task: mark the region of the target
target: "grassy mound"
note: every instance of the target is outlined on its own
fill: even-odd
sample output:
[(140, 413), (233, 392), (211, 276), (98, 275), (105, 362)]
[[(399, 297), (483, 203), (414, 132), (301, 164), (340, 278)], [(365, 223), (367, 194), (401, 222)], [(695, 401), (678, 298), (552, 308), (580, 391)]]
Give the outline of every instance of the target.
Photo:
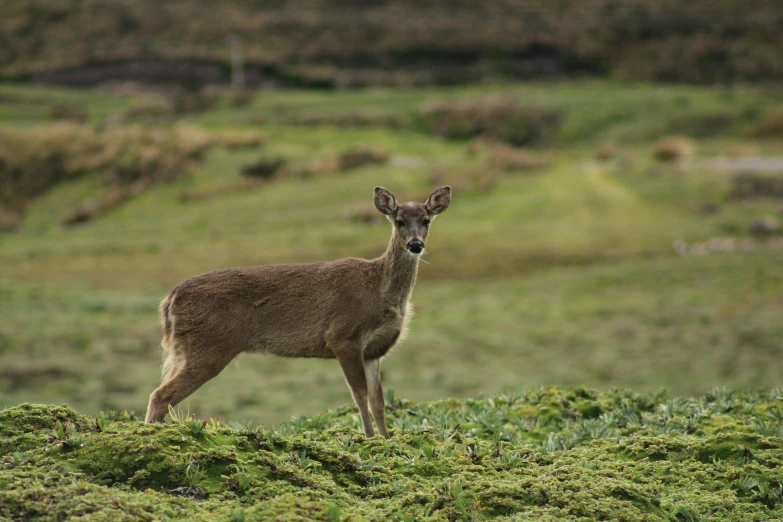
[(273, 430), (221, 426), (219, 422), (177, 418), (164, 425), (145, 426), (127, 414), (108, 413), (91, 420), (66, 407), (25, 404), (0, 411), (0, 520), (62, 520), (83, 515), (92, 520), (477, 520), (485, 518), (555, 520), (767, 520), (783, 517), (783, 410), (779, 392), (742, 394), (720, 389), (699, 398), (668, 398), (661, 394), (646, 396), (622, 390), (600, 393), (586, 388), (544, 388), (516, 395), (416, 404), (387, 397), (392, 440), (362, 438), (356, 414), (349, 408), (291, 421)]

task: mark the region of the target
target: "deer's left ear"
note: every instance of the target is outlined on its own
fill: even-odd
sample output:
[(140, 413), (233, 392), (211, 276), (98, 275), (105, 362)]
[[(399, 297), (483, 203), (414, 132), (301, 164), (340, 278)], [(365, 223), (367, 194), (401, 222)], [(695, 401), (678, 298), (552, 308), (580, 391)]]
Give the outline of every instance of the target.
[(436, 215), (442, 213), (449, 207), (451, 196), (451, 189), (448, 185), (437, 189), (430, 195), (425, 205), (428, 212), (432, 215)]

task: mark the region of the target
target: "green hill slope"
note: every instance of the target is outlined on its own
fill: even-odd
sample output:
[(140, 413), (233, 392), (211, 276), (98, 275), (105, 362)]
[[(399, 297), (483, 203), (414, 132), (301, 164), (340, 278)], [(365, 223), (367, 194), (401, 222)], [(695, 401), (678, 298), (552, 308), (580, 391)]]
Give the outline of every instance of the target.
[(62, 520), (72, 517), (94, 520), (494, 520), (737, 521), (770, 520), (783, 518), (783, 414), (780, 392), (742, 394), (720, 389), (698, 398), (667, 398), (663, 395), (645, 396), (622, 390), (600, 393), (586, 388), (544, 388), (513, 395), (417, 404), (388, 398), (392, 440), (362, 438), (355, 412), (349, 408), (292, 421), (275, 429), (225, 428), (212, 421), (177, 420), (165, 425), (142, 425), (123, 414), (103, 414), (95, 420), (64, 407), (25, 404), (0, 411), (0, 520)]
[[(58, 173), (40, 158), (69, 169), (70, 160), (91, 164), (22, 201), (18, 229), (0, 237), (0, 408), (25, 402), (66, 403), (85, 413), (124, 408), (141, 414), (160, 377), (158, 302), (179, 281), (205, 271), (232, 266), (379, 256), (388, 242), (389, 227), (372, 207), (372, 187), (383, 184), (403, 200), (426, 197), (437, 184), (452, 184), (455, 204), (435, 223), (413, 298), (417, 309), (408, 338), (384, 365), (384, 383), (416, 401), (499, 393), (509, 387), (551, 385), (625, 386), (644, 393), (664, 386), (675, 394), (701, 394), (717, 385), (735, 388), (778, 386), (783, 370), (781, 308), (783, 251), (780, 238), (751, 236), (752, 223), (767, 217), (780, 221), (781, 198), (773, 193), (736, 197), (734, 172), (712, 168), (706, 160), (719, 156), (782, 156), (780, 138), (756, 136), (759, 128), (776, 123), (783, 92), (746, 87), (729, 90), (684, 86), (651, 86), (598, 82), (406, 90), (372, 89), (356, 92), (264, 92), (239, 108), (225, 98), (207, 111), (133, 120), (138, 107), (152, 104), (156, 97), (23, 86), (0, 86), (0, 186), (10, 186), (32, 174)], [(248, 356), (239, 359), (190, 398), (187, 406), (199, 415), (271, 423), (324, 411), (350, 399), (339, 368), (335, 362)], [(459, 130), (482, 108), (533, 108), (561, 113), (560, 133), (554, 144), (521, 149), (482, 140), (447, 139), (413, 126), (426, 108), (455, 107), (438, 123)], [(677, 163), (654, 160), (657, 141), (671, 134), (688, 134), (696, 153)], [(339, 158), (359, 145), (383, 152), (386, 161), (339, 171)], [(185, 171), (168, 180), (168, 165), (178, 150), (199, 150), (203, 137), (212, 145)], [(286, 166), (273, 180), (255, 180), (241, 174), (249, 165), (281, 160)], [(52, 122), (48, 110), (55, 103), (87, 114), (87, 124)], [(62, 224), (75, 211), (105, 201), (105, 211), (75, 227)], [(220, 144), (238, 135), (262, 138), (241, 149)], [(149, 183), (136, 193), (132, 173), (152, 173)], [(685, 242), (693, 255), (678, 255), (671, 246)], [(184, 148), (165, 143), (178, 135)]]

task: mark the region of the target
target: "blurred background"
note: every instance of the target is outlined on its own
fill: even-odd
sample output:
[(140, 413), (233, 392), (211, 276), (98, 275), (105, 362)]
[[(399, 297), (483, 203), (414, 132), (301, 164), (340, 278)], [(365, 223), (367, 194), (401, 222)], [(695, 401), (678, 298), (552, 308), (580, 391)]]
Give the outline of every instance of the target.
[[(126, 408), (142, 415), (160, 374), (158, 301), (183, 278), (229, 266), (379, 256), (386, 247), (391, 228), (372, 207), (372, 187), (383, 184), (403, 200), (424, 200), (435, 186), (451, 184), (452, 206), (434, 225), (414, 295), (417, 311), (409, 337), (384, 363), (384, 384), (400, 397), (416, 400), (469, 396), (555, 384), (697, 393), (719, 386), (746, 388), (781, 386), (783, 360), (783, 9), (779, 1), (571, 0), (402, 1), (0, 0), (0, 407), (26, 402), (67, 403), (84, 413)], [(242, 356), (183, 405), (200, 416), (269, 424), (351, 402), (340, 369), (335, 362)]]

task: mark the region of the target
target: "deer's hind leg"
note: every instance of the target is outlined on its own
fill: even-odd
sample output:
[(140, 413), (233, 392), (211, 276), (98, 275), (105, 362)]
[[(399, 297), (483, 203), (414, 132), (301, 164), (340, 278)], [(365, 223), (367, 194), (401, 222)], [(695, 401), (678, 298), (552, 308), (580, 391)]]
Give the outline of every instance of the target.
[[(229, 352), (218, 353), (213, 350), (203, 350), (199, 351), (193, 350), (193, 346), (188, 346), (187, 354), (179, 345), (171, 347), (163, 368), (168, 368), (168, 373), (164, 378), (164, 383), (151, 393), (145, 423), (162, 422), (168, 412), (170, 406), (173, 407), (189, 396), (209, 380), (218, 375), (236, 355)], [(202, 353), (210, 354), (205, 357)]]

